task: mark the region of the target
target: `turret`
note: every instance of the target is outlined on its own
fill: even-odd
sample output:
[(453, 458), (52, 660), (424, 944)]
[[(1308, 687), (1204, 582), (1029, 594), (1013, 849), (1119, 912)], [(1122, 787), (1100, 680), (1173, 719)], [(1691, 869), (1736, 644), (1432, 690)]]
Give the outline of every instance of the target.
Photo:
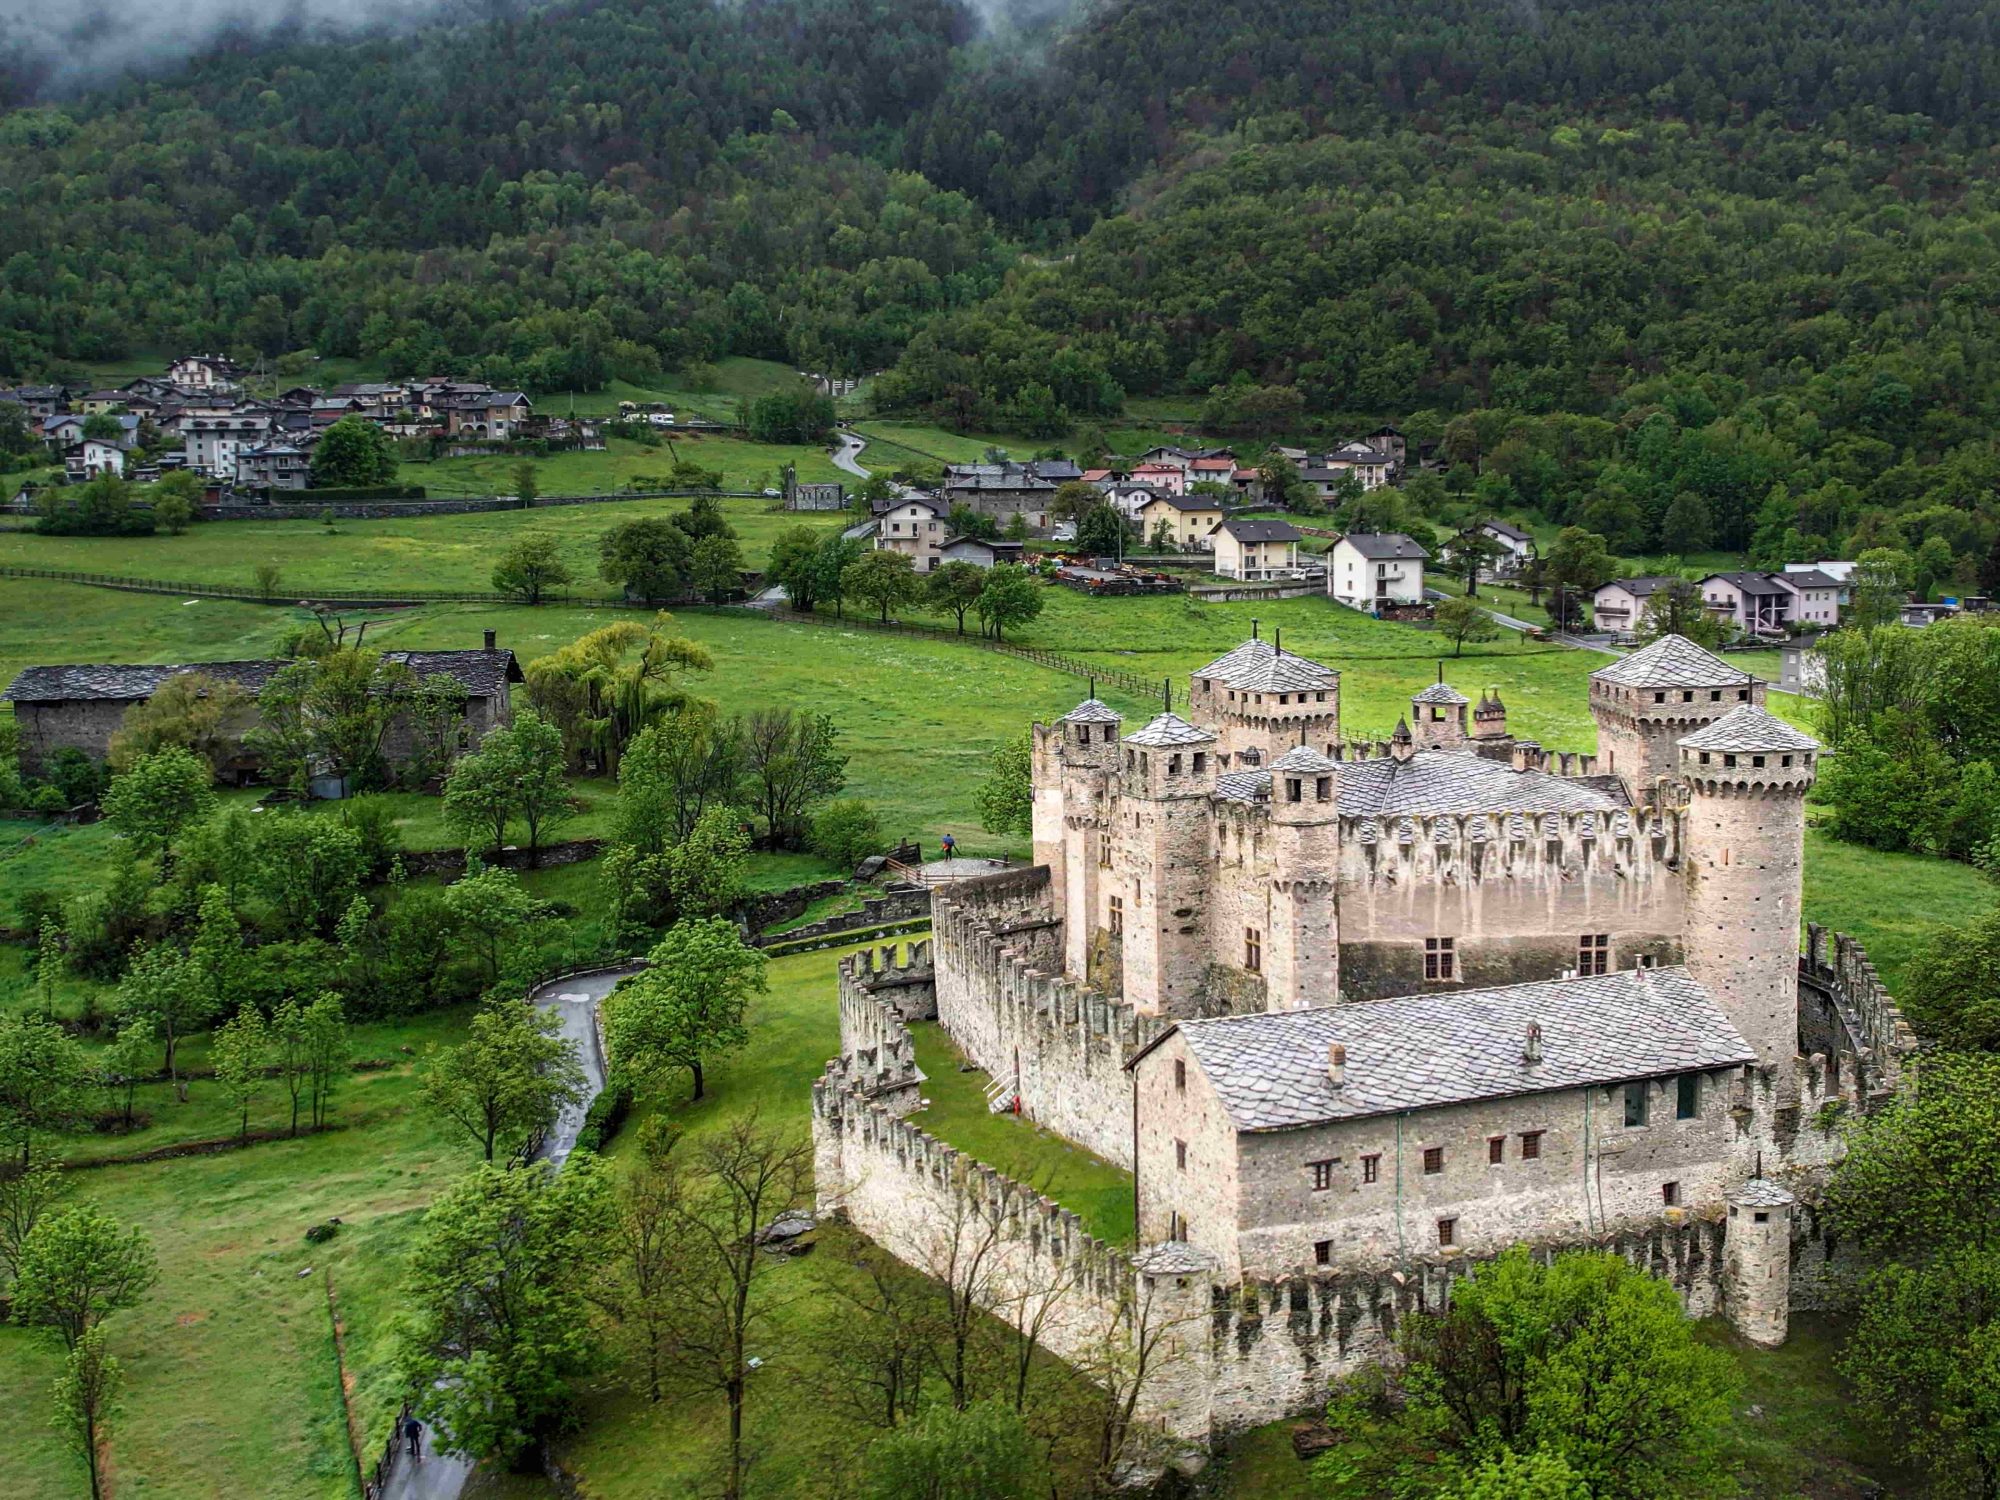
[(1507, 736), (1506, 711), (1497, 688), (1482, 689), (1482, 695), (1473, 711), (1473, 738), (1480, 742), (1504, 740)]
[(1815, 778), (1819, 744), (1747, 700), (1711, 724), (1679, 740), (1680, 773), (1690, 789), (1684, 836), (1686, 965), (1760, 1056), (1780, 1106), (1797, 1103), (1798, 1018), (1797, 959), (1803, 864), (1804, 799)]
[(1271, 765), (1270, 817), (1273, 839), (1268, 928), (1261, 941), (1267, 1010), (1287, 1010), (1334, 1003), (1338, 989), (1338, 931), (1333, 899), (1339, 852), (1338, 806), (1339, 766), (1316, 749), (1299, 744)]
[(1121, 899), (1121, 960), (1124, 997), (1142, 1011), (1172, 1015), (1192, 1013), (1206, 967), (1200, 943), (1211, 862), (1211, 797), (1217, 778), (1216, 736), (1169, 711), (1162, 713), (1122, 741), (1121, 787), (1129, 825), (1123, 834), (1129, 857), (1117, 874), (1124, 888), (1106, 893)]
[(1415, 754), (1416, 748), (1412, 734), (1406, 721), (1400, 718), (1390, 738), (1390, 754), (1396, 761), (1407, 761)]
[(1066, 968), (1080, 976), (1090, 973), (1090, 954), (1106, 921), (1099, 884), (1100, 870), (1108, 864), (1106, 842), (1114, 837), (1110, 791), (1121, 762), (1119, 743), (1122, 717), (1099, 700), (1091, 696), (1039, 735), (1037, 751), (1049, 755), (1051, 789), (1044, 792), (1042, 766), (1037, 766), (1035, 802), (1035, 857), (1050, 868), (1052, 886), (1063, 906)]
[(1410, 722), (1414, 727), (1415, 743), (1419, 749), (1449, 749), (1463, 747), (1468, 737), (1466, 719), (1469, 699), (1444, 683), (1440, 674), (1440, 680), (1412, 696)]
[(1795, 1196), (1781, 1185), (1758, 1177), (1727, 1194), (1728, 1210), (1724, 1243), (1724, 1312), (1738, 1333), (1752, 1342), (1769, 1346), (1784, 1344), (1788, 1331), (1791, 1266), (1790, 1228)]
[(1598, 767), (1622, 777), (1635, 803), (1652, 801), (1658, 781), (1678, 770), (1676, 746), (1681, 737), (1714, 722), (1743, 704), (1763, 705), (1765, 684), (1682, 636), (1667, 635), (1591, 675), (1590, 706), (1598, 731)]
[(1281, 642), (1252, 639), (1191, 674), (1189, 718), (1217, 735), (1219, 752), (1233, 769), (1267, 765), (1302, 739), (1328, 753), (1340, 742), (1339, 672), (1282, 648)]

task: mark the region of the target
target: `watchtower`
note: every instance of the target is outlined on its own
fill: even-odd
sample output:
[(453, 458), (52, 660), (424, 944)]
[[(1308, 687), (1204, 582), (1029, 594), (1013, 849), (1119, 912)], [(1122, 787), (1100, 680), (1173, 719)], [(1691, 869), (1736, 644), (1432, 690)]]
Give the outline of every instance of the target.
[(1302, 740), (1330, 754), (1340, 741), (1339, 672), (1282, 648), (1281, 642), (1253, 638), (1191, 674), (1189, 717), (1214, 732), (1227, 765), (1238, 769), (1265, 766)]
[(1479, 742), (1505, 740), (1508, 734), (1505, 707), (1497, 688), (1482, 689), (1482, 695), (1473, 711), (1473, 738)]
[(1216, 736), (1167, 710), (1122, 741), (1123, 844), (1127, 854), (1124, 889), (1113, 893), (1121, 899), (1122, 961), (1126, 997), (1139, 1008), (1170, 1015), (1191, 1014), (1204, 974), (1201, 934), (1209, 880), (1213, 790), (1217, 775)]
[(1049, 727), (1037, 726), (1034, 807), (1035, 862), (1047, 865), (1064, 915), (1065, 959), (1070, 972), (1085, 974), (1090, 946), (1101, 923), (1099, 875), (1110, 864), (1108, 842), (1113, 837), (1113, 793), (1121, 762), (1119, 744), (1122, 716), (1091, 696)]
[(1443, 682), (1441, 672), (1439, 680), (1412, 696), (1410, 719), (1417, 747), (1421, 749), (1455, 749), (1464, 746), (1468, 738), (1467, 722), (1468, 698)]
[(1753, 703), (1744, 702), (1722, 717), (1679, 741), (1680, 773), (1690, 792), (1684, 828), (1684, 943), (1686, 964), (1760, 1056), (1782, 1106), (1797, 1101), (1798, 1019), (1797, 955), (1803, 864), (1804, 799), (1816, 776), (1818, 743)]
[(1622, 777), (1635, 803), (1651, 801), (1659, 780), (1677, 773), (1676, 745), (1680, 738), (1715, 721), (1744, 703), (1763, 706), (1765, 684), (1683, 637), (1669, 634), (1591, 675), (1590, 706), (1598, 731), (1598, 766)]
[(1270, 818), (1274, 842), (1268, 924), (1263, 962), (1268, 1010), (1289, 1010), (1333, 1003), (1338, 990), (1338, 934), (1333, 899), (1338, 860), (1338, 764), (1303, 743), (1284, 753), (1271, 767)]
[(1784, 1343), (1787, 1338), (1791, 1271), (1790, 1228), (1795, 1195), (1777, 1183), (1758, 1177), (1727, 1194), (1728, 1212), (1724, 1244), (1724, 1312), (1737, 1331), (1752, 1342), (1773, 1347)]

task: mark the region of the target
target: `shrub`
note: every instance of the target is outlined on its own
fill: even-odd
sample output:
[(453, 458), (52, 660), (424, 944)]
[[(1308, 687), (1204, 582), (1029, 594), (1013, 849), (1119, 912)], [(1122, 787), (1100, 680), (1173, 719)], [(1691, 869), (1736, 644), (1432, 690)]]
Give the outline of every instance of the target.
[(315, 1244), (323, 1243), (336, 1235), (341, 1227), (337, 1219), (311, 1225), (305, 1232), (304, 1237), (308, 1243)]
[(882, 836), (878, 818), (868, 804), (857, 799), (840, 799), (827, 803), (814, 818), (809, 839), (813, 851), (850, 870), (863, 859), (882, 851)]
[(602, 1152), (615, 1138), (627, 1117), (633, 1102), (633, 1094), (629, 1085), (614, 1075), (590, 1103), (576, 1141), (576, 1149)]

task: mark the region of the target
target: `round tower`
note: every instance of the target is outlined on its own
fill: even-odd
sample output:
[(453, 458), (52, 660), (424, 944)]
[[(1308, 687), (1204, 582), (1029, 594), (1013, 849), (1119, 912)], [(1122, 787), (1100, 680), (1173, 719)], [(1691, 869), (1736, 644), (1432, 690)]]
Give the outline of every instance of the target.
[(1790, 1227), (1795, 1195), (1775, 1182), (1755, 1177), (1727, 1195), (1728, 1213), (1724, 1243), (1723, 1311), (1737, 1331), (1752, 1342), (1772, 1347), (1784, 1343), (1787, 1337), (1791, 1272)]
[(1338, 988), (1338, 942), (1333, 897), (1339, 849), (1337, 763), (1303, 743), (1286, 752), (1271, 765), (1270, 816), (1273, 850), (1268, 922), (1263, 959), (1267, 1010), (1287, 1010), (1334, 1003)]
[(1466, 718), (1470, 700), (1443, 682), (1441, 674), (1440, 680), (1412, 696), (1410, 719), (1417, 747), (1423, 749), (1455, 749), (1464, 746), (1468, 738)]
[(1590, 704), (1598, 732), (1597, 770), (1621, 776), (1635, 803), (1651, 801), (1659, 780), (1678, 771), (1677, 743), (1681, 737), (1716, 721), (1745, 703), (1762, 707), (1765, 684), (1682, 636), (1668, 634), (1591, 675)]
[(1123, 996), (1140, 1011), (1178, 1016), (1192, 1013), (1206, 970), (1204, 939), (1212, 838), (1212, 798), (1217, 776), (1216, 736), (1169, 711), (1162, 713), (1121, 742), (1120, 785), (1128, 860), (1111, 875), (1116, 884), (1107, 894), (1120, 897), (1121, 960)]
[(1816, 775), (1817, 742), (1749, 701), (1679, 741), (1680, 773), (1690, 792), (1684, 827), (1684, 945), (1686, 965), (1759, 1055), (1780, 1107), (1797, 1101), (1798, 1015), (1798, 947), (1803, 859), (1804, 799)]
[(1037, 767), (1035, 798), (1036, 861), (1047, 865), (1064, 920), (1065, 970), (1078, 975), (1089, 975), (1091, 950), (1105, 924), (1099, 876), (1112, 864), (1106, 841), (1113, 837), (1109, 788), (1120, 764), (1121, 716), (1093, 696), (1078, 705), (1045, 732), (1051, 755), (1050, 790), (1045, 792), (1041, 767)]

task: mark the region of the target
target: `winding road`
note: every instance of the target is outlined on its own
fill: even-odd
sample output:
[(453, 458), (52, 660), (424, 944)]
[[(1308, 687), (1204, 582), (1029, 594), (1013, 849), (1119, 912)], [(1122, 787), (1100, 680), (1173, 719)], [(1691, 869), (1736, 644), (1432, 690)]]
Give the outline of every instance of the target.
[(866, 446), (865, 440), (850, 432), (843, 431), (837, 434), (837, 445), (829, 454), (833, 464), (840, 469), (864, 480), (871, 477), (871, 471), (858, 463), (858, 456)]
[[(620, 980), (637, 971), (639, 966), (630, 964), (554, 980), (533, 990), (527, 998), (539, 1008), (552, 1011), (560, 1018), (560, 1034), (575, 1043), (587, 1083), (584, 1097), (560, 1115), (534, 1158), (561, 1164), (573, 1148), (591, 1102), (604, 1085), (605, 1064), (594, 1021), (598, 1006)], [(461, 1455), (431, 1450), (427, 1425), (423, 1461), (414, 1465), (401, 1455), (381, 1492), (382, 1500), (457, 1500), (471, 1473), (474, 1463)]]

